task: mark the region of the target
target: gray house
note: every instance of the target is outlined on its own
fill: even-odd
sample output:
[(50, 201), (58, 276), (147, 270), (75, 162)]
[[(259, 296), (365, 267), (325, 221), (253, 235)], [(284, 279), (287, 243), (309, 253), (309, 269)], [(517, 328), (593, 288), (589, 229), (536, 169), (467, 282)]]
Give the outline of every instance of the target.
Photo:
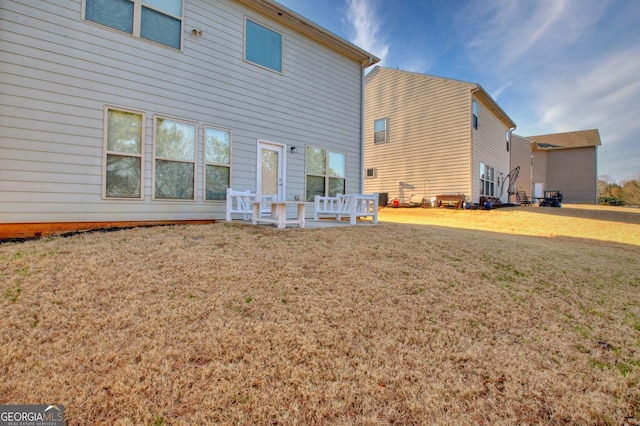
[(304, 199), (308, 193), (362, 192), (362, 105), (364, 70), (379, 59), (271, 0), (52, 0), (48, 1), (8, 0), (0, 2), (1, 81), (2, 105), (0, 112), (0, 235), (102, 226), (107, 224), (191, 221), (225, 218), (225, 188), (276, 193), (283, 200)]
[(517, 190), (526, 192), (531, 197), (542, 197), (544, 191), (550, 191), (559, 190), (563, 195), (563, 203), (597, 204), (597, 149), (602, 143), (597, 129), (579, 131), (524, 137), (513, 135), (512, 140), (512, 167), (520, 166), (520, 175), (515, 185)]
[(381, 67), (376, 67), (367, 75), (365, 85), (365, 119), (364, 123), (365, 169), (364, 192), (388, 193), (389, 200), (396, 199), (401, 203), (428, 201), (433, 197), (450, 194), (462, 197), (468, 202), (479, 203), (482, 197), (498, 198), (506, 202), (506, 194), (501, 194), (502, 183), (510, 170), (510, 134), (516, 125), (480, 84)]

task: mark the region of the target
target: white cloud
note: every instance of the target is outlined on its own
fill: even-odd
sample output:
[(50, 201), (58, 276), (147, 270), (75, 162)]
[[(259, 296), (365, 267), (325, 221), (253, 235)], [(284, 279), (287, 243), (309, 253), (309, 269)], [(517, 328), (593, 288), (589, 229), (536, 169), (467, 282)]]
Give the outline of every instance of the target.
[[(637, 122), (633, 117), (640, 117), (640, 82), (637, 77), (640, 73), (640, 59), (636, 48), (601, 54), (594, 62), (587, 64), (578, 63), (569, 67), (569, 78), (555, 78), (548, 76), (534, 86), (539, 94), (535, 98), (541, 113), (541, 122), (550, 127), (561, 130), (600, 127), (610, 130), (610, 135), (626, 134), (638, 128)], [(609, 143), (617, 143), (619, 138), (610, 138)]]
[(546, 61), (553, 61), (570, 46), (580, 42), (599, 19), (607, 6), (606, 1), (561, 0), (516, 1), (509, 0), (496, 0), (484, 4), (481, 9), (476, 2), (472, 2), (458, 14), (456, 29), (467, 42), (465, 47), (469, 57), (481, 67), (489, 66), (500, 73), (506, 72), (513, 67), (519, 67), (525, 64), (532, 66), (541, 66)]
[(478, 8), (478, 2), (473, 2), (458, 14), (455, 28), (464, 41), (464, 54), (474, 68), (475, 77), (503, 104), (517, 106), (507, 112), (518, 124), (517, 133), (526, 135), (570, 131), (599, 128), (603, 144), (599, 152), (601, 172), (622, 177), (631, 174), (640, 156), (640, 127), (637, 119), (640, 115), (640, 44), (640, 32), (636, 30), (638, 15), (622, 10), (619, 3), (606, 0), (540, 0), (530, 1), (494, 0)]
[(351, 41), (356, 45), (362, 48), (380, 58), (382, 65), (389, 52), (389, 46), (381, 32), (381, 28), (385, 28), (382, 20), (378, 15), (375, 5), (376, 2), (369, 0), (348, 0), (347, 20), (352, 29), (353, 34)]

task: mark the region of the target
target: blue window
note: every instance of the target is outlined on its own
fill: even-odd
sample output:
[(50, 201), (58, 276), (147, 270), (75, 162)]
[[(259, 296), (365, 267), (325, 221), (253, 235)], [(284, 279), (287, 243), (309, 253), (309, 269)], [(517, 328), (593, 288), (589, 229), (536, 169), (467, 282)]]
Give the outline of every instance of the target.
[(87, 0), (85, 10), (85, 19), (91, 21), (128, 33), (133, 33), (133, 21), (134, 3), (129, 0)]
[(181, 21), (173, 17), (152, 9), (146, 7), (142, 7), (142, 16), (140, 33), (140, 37), (151, 40), (180, 50), (181, 30)]
[(85, 0), (84, 19), (152, 41), (178, 49), (182, 48), (181, 43), (183, 12), (183, 0)]
[(259, 24), (246, 18), (245, 43), (245, 59), (249, 61), (278, 72), (282, 72), (282, 35)]

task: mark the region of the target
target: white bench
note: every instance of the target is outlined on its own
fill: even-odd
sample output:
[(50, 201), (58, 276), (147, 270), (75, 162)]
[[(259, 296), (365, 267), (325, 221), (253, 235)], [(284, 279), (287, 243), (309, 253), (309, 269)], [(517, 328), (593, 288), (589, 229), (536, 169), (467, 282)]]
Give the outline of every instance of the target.
[(248, 190), (244, 191), (235, 191), (231, 188), (227, 188), (226, 195), (226, 221), (232, 221), (232, 214), (241, 214), (244, 220), (252, 220), (254, 211), (253, 202), (260, 201), (262, 206), (261, 215), (267, 215), (271, 213), (271, 209), (270, 202), (277, 200), (277, 195), (263, 195), (256, 193), (252, 193)]
[(336, 197), (314, 196), (314, 220), (319, 220), (319, 215), (328, 215), (335, 216), (338, 221), (342, 220), (342, 216), (348, 216), (350, 220), (350, 224), (355, 225), (357, 217), (366, 217), (371, 216), (374, 224), (378, 224), (378, 192), (371, 194), (337, 194)]

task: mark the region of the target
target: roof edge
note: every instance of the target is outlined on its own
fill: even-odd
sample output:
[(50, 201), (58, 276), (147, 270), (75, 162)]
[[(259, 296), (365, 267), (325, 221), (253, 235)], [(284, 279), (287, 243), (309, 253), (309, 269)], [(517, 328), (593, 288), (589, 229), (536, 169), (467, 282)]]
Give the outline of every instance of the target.
[(502, 116), (504, 124), (506, 124), (510, 128), (516, 129), (517, 125), (506, 113), (499, 105), (488, 93), (480, 84), (476, 84), (477, 88), (473, 91), (477, 93), (479, 92), (482, 96), (484, 98), (485, 102), (489, 104), (489, 108), (495, 112)]
[(234, 0), (237, 2), (277, 21), (293, 29), (298, 31), (312, 39), (333, 49), (346, 56), (359, 62), (364, 69), (381, 61), (381, 59), (370, 53), (302, 16), (272, 0)]
[(371, 78), (383, 70), (414, 75), (421, 78), (427, 78), (439, 80), (467, 86), (473, 92), (479, 93), (486, 104), (498, 115), (502, 122), (510, 128), (517, 128), (516, 124), (497, 103), (480, 84), (468, 82), (461, 80), (421, 73), (379, 66), (377, 64), (373, 70), (369, 72), (365, 78), (365, 81)]
[(541, 149), (553, 149), (549, 147), (542, 147), (545, 145), (554, 146), (558, 148), (573, 148), (601, 146), (602, 143), (599, 129), (595, 128), (596, 129), (590, 129), (548, 134), (531, 136), (526, 136), (525, 138), (536, 144)]

